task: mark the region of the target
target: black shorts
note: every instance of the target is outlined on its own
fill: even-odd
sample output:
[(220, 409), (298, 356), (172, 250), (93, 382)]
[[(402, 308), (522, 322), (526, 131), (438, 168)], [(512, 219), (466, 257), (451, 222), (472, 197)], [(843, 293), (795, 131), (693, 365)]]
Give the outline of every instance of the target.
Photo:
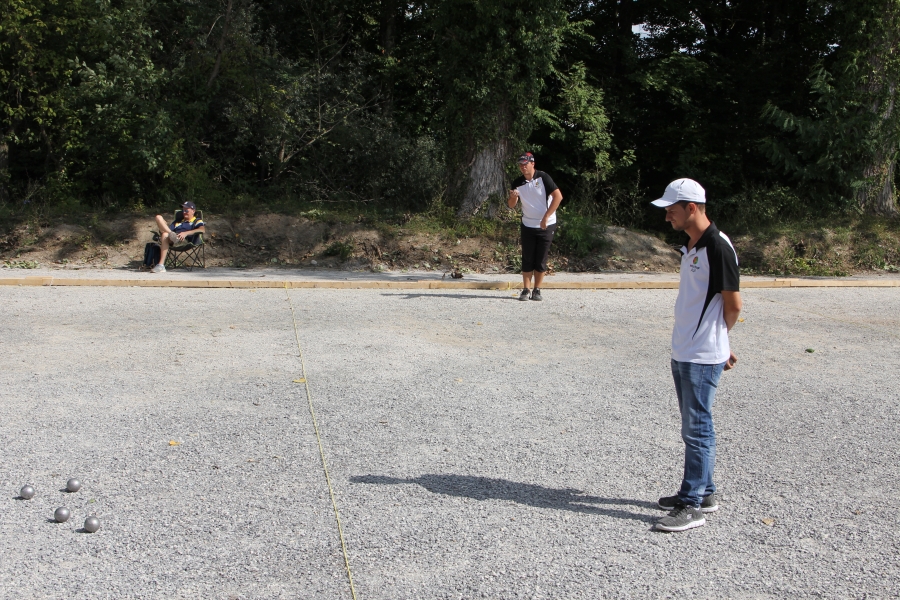
[(522, 262), (522, 272), (529, 272), (534, 271), (545, 272), (547, 268), (546, 262), (557, 224), (549, 225), (546, 230), (528, 227), (523, 224), (521, 228)]

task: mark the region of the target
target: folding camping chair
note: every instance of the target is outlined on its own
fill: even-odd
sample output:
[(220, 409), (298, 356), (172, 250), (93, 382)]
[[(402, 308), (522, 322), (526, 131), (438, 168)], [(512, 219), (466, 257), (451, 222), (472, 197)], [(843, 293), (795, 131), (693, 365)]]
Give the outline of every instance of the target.
[[(195, 267), (206, 268), (205, 261), (205, 246), (202, 233), (199, 233), (186, 237), (184, 241), (170, 247), (165, 262), (165, 268), (170, 269), (181, 267), (191, 270)], [(173, 221), (177, 222), (183, 219), (183, 210), (176, 210)], [(201, 220), (203, 219), (202, 210), (195, 210), (195, 216)], [(154, 240), (159, 241), (159, 235), (154, 233)]]

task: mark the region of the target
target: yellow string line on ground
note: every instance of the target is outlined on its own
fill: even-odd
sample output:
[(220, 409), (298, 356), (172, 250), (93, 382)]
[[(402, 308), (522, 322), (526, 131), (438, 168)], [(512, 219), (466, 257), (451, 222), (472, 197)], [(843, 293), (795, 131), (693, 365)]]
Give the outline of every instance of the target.
[(296, 341), (300, 358), (302, 376), (306, 391), (309, 409), (311, 415), (327, 485), (331, 500), (337, 526), (352, 598), (357, 599), (353, 582), (348, 552), (343, 533), (342, 526), (328, 469), (325, 455), (314, 409), (303, 356), (302, 348), (300, 343), (297, 322), (293, 304), (286, 284), (285, 291), (289, 302)]

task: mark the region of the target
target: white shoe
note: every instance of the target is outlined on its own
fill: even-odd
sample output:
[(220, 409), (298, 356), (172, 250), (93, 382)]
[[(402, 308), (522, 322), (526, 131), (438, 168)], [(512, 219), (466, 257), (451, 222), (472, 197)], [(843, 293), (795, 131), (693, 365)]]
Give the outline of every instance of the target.
[(156, 265), (149, 271), (152, 273), (161, 273), (166, 272), (165, 266), (161, 263), (160, 263)]

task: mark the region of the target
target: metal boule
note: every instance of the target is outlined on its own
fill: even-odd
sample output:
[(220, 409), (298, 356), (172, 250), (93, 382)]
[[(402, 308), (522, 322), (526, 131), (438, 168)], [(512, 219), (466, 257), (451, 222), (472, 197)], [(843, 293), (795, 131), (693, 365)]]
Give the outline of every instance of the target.
[(100, 527), (100, 522), (98, 518), (94, 516), (89, 516), (84, 523), (84, 528), (87, 532), (92, 533), (96, 532)]
[(70, 518), (71, 514), (69, 508), (61, 507), (56, 509), (54, 513), (54, 519), (59, 523), (66, 522)]

